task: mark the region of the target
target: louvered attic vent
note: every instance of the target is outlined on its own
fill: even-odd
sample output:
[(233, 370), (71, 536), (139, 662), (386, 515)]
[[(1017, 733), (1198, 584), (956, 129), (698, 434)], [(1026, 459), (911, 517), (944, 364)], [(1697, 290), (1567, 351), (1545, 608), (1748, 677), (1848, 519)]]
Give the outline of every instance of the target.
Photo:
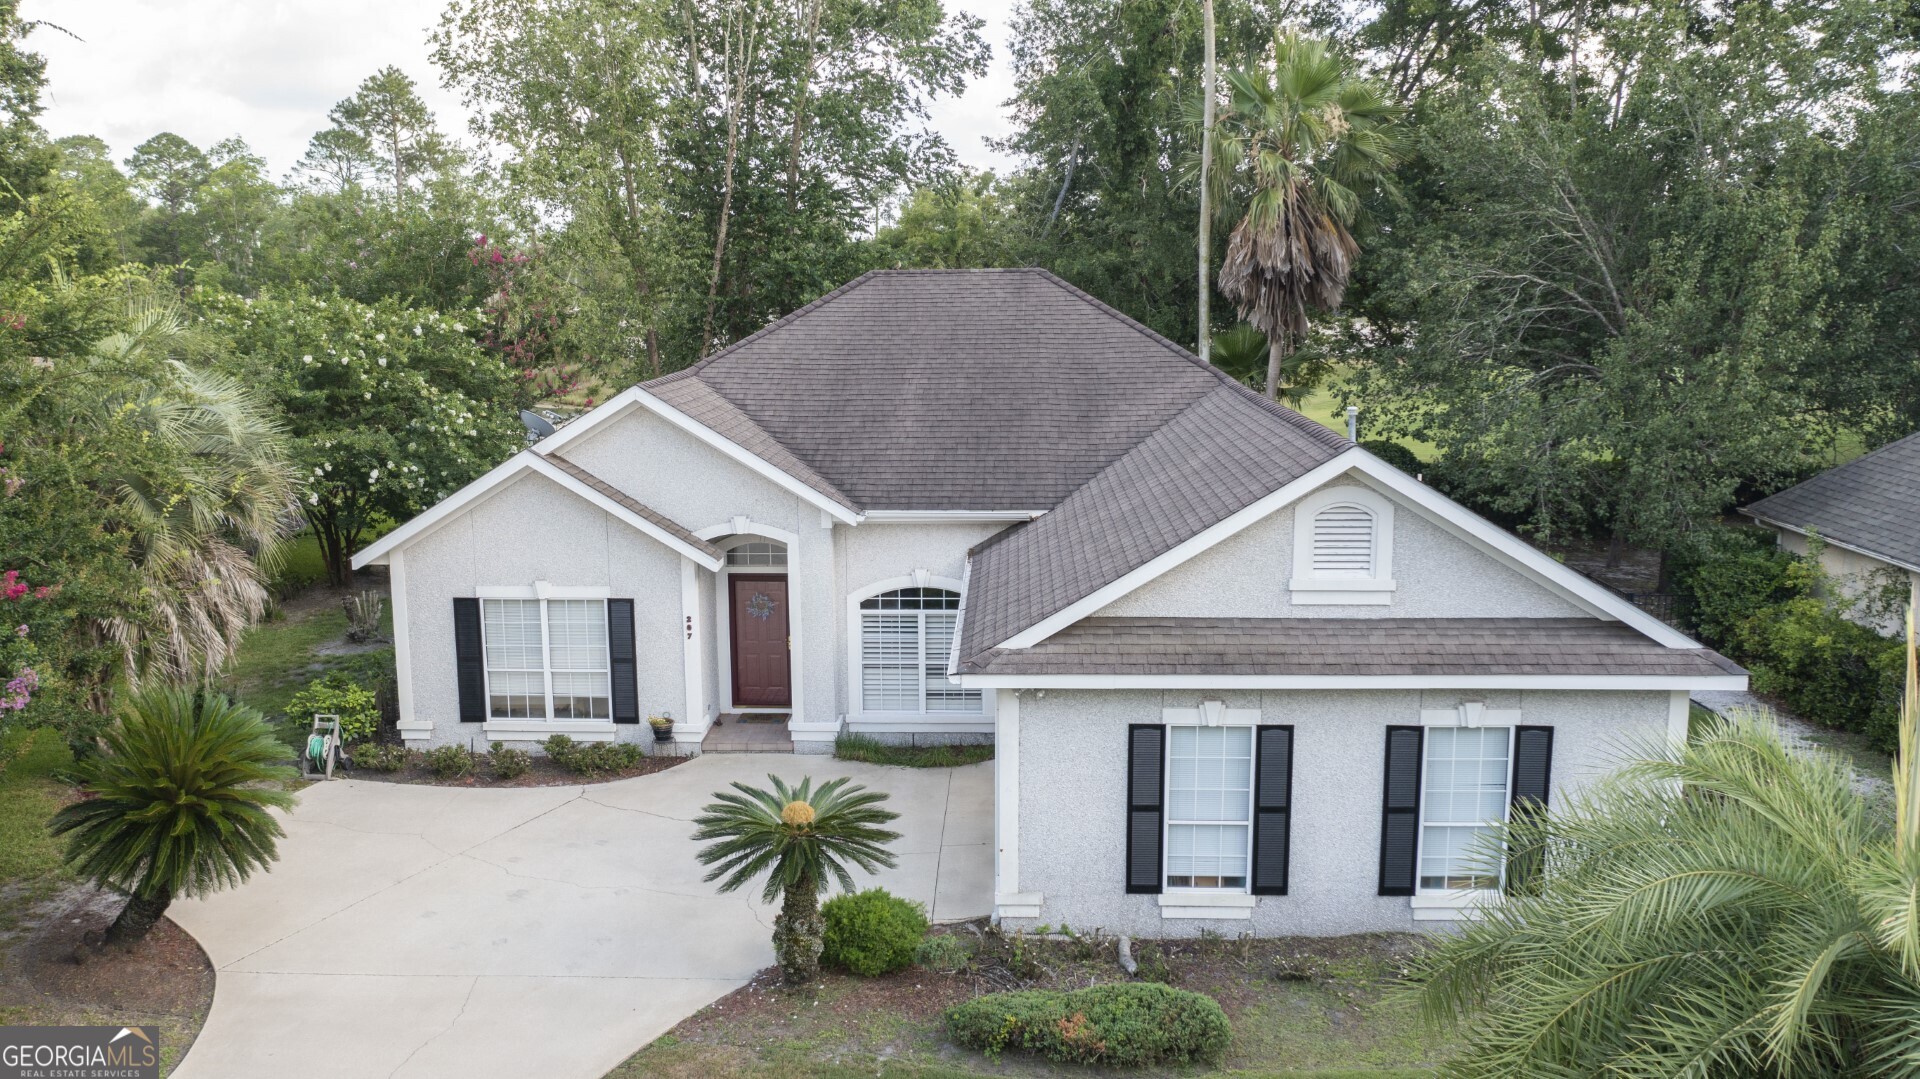
[(1314, 516), (1312, 530), (1312, 572), (1315, 577), (1368, 578), (1375, 574), (1374, 552), (1375, 542), (1374, 515), (1364, 507), (1350, 504), (1336, 504), (1323, 509)]

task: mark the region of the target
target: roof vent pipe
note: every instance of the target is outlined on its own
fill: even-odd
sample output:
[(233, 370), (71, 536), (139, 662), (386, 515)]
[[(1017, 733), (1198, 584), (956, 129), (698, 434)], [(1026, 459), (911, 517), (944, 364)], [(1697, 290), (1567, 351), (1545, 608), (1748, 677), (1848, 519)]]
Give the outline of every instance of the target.
[(1350, 442), (1357, 443), (1357, 417), (1359, 410), (1358, 406), (1348, 405), (1345, 410), (1348, 437)]

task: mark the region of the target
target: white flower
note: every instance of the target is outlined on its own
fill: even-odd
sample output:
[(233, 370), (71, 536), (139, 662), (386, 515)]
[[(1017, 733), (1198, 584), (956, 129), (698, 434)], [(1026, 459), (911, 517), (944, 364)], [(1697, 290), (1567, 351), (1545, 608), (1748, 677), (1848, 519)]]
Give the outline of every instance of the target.
[(379, 366), (383, 367), (387, 366), (388, 360), (385, 356), (379, 358), (377, 362)]
[(370, 391), (363, 394), (364, 399), (370, 400), (371, 396)]
[(317, 504), (318, 500), (317, 493), (310, 493), (308, 499), (309, 504)]
[(374, 482), (378, 480), (380, 473), (380, 468), (373, 468), (368, 475), (369, 482)]
[(303, 363), (310, 364), (314, 362), (313, 356), (310, 354), (305, 354), (303, 357)]
[(385, 334), (383, 333), (376, 333), (375, 338), (376, 342), (384, 342), (385, 338)]
[(419, 337), (423, 336), (423, 330), (420, 325), (416, 324), (413, 330), (415, 336)]
[(455, 322), (453, 325), (456, 332), (464, 332), (466, 328), (461, 322)]
[(329, 462), (324, 465), (324, 467), (327, 472), (331, 472), (332, 468), (332, 464)]

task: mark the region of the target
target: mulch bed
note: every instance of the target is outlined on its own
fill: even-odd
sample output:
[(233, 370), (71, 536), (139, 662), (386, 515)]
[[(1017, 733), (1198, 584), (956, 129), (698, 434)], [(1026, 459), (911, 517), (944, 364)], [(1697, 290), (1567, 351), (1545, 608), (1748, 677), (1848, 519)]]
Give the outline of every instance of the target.
[(347, 768), (335, 771), (335, 777), (372, 781), (459, 787), (494, 788), (538, 787), (603, 783), (658, 773), (693, 758), (665, 756), (642, 758), (634, 767), (588, 777), (564, 769), (543, 756), (536, 756), (528, 772), (509, 780), (498, 779), (487, 773), (484, 755), (478, 755), (474, 774), (451, 780), (442, 780), (421, 765), (410, 765), (396, 772), (377, 772), (366, 769)]
[(212, 1001), (215, 978), (211, 962), (194, 939), (170, 920), (162, 919), (143, 942), (127, 950), (94, 946), (125, 901), (120, 896), (88, 886), (69, 886), (28, 912), (21, 930), (0, 958), (0, 1022), (18, 1025), (151, 1025), (159, 1027), (164, 1065), (176, 1065), (197, 1036)]

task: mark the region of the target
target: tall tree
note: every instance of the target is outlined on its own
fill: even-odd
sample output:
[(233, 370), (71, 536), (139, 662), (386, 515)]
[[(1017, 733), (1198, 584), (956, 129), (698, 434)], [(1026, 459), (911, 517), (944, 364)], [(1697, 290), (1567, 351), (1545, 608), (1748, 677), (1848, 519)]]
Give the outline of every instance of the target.
[[(360, 145), (366, 147), (367, 159), (359, 167), (367, 167), (386, 184), (396, 205), (405, 201), (411, 186), (418, 184), (423, 175), (446, 166), (454, 156), (453, 149), (436, 127), (433, 113), (419, 96), (415, 82), (401, 70), (390, 65), (365, 79), (351, 96), (337, 104), (328, 115), (339, 135), (328, 135), (321, 142), (322, 159), (349, 152)], [(335, 161), (329, 166), (337, 176), (346, 163)]]
[(150, 211), (140, 233), (149, 258), (162, 264), (176, 265), (187, 260), (186, 220), (193, 208), (195, 198), (207, 178), (210, 166), (206, 153), (178, 134), (163, 132), (138, 145), (126, 163), (136, 191), (147, 201)]
[(1216, 31), (1213, 0), (1202, 0), (1204, 45), (1202, 92), (1202, 123), (1198, 185), (1199, 201), (1197, 253), (1198, 257), (1198, 354), (1203, 362), (1211, 362), (1210, 349), (1211, 324), (1210, 303), (1211, 242), (1213, 227), (1211, 204), (1211, 162), (1217, 100), (1217, 82)]
[(1281, 30), (1274, 35), (1271, 63), (1227, 73), (1233, 96), (1223, 124), (1219, 181), (1223, 191), (1240, 186), (1244, 214), (1230, 236), (1219, 282), (1222, 293), (1235, 301), (1241, 317), (1268, 336), (1269, 349), (1265, 393), (1278, 400), (1284, 364), (1307, 331), (1310, 310), (1337, 311), (1361, 250), (1351, 231), (1367, 198), (1391, 186), (1391, 173), (1401, 157), (1396, 126), (1401, 110), (1320, 39)]

